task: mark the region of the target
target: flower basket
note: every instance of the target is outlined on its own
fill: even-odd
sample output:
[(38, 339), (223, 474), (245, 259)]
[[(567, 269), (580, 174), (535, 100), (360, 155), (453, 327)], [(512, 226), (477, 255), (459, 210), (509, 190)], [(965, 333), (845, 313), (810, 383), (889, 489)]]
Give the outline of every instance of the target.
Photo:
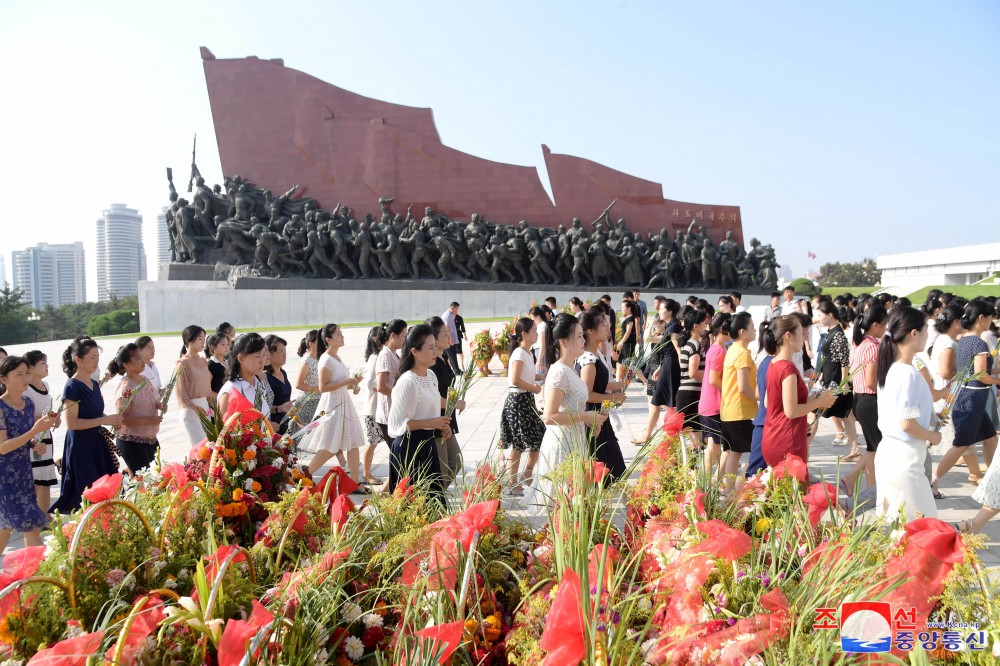
[(498, 356), (503, 366), (503, 370), (500, 377), (508, 377), (510, 355), (509, 351), (510, 347), (510, 339), (515, 329), (515, 322), (511, 321), (504, 324), (493, 339), (493, 344), (496, 355)]
[(471, 343), (471, 352), (476, 367), (479, 371), (478, 377), (485, 377), (490, 375), (489, 362), (495, 352), (495, 348), (493, 340), (488, 330), (482, 330), (475, 335)]

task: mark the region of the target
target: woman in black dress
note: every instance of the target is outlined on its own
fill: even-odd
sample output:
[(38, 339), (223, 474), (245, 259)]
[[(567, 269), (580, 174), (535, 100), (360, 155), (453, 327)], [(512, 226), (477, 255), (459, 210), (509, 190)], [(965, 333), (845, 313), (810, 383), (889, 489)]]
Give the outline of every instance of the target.
[[(619, 405), (624, 399), (625, 382), (610, 381), (610, 371), (603, 361), (598, 358), (598, 351), (610, 333), (610, 318), (601, 310), (592, 308), (579, 317), (585, 340), (585, 351), (579, 358), (577, 362), (580, 367), (580, 375), (589, 392), (586, 407), (588, 411), (599, 411), (605, 401), (611, 401)], [(605, 465), (609, 471), (607, 482), (613, 482), (625, 475), (626, 467), (620, 446), (610, 420), (605, 420), (598, 432), (590, 432), (589, 436), (591, 457)]]
[(676, 394), (679, 388), (681, 376), (679, 361), (679, 336), (682, 327), (677, 319), (680, 305), (672, 299), (665, 299), (659, 303), (658, 315), (664, 323), (664, 330), (661, 340), (661, 361), (659, 367), (652, 377), (656, 384), (650, 404), (645, 441), (649, 440), (656, 428), (662, 407), (676, 407)]
[(292, 409), (293, 403), (291, 399), (292, 391), (292, 386), (283, 367), (287, 358), (287, 344), (285, 340), (275, 335), (267, 335), (265, 340), (270, 356), (270, 362), (264, 370), (268, 384), (274, 395), (271, 411), (269, 417), (278, 434), (285, 434), (289, 423), (284, 420), (285, 415)]
[[(637, 304), (630, 300), (623, 300), (622, 307), (621, 334), (615, 347), (618, 352), (619, 362), (616, 371), (616, 377), (620, 382), (625, 374), (627, 361), (634, 356), (639, 343), (640, 335), (641, 317)], [(641, 368), (636, 368), (636, 375), (644, 380), (644, 377), (641, 373)]]
[[(829, 301), (823, 301), (818, 308), (820, 324), (827, 327), (828, 331), (821, 348), (822, 366), (818, 380), (821, 386), (827, 388), (835, 388), (850, 373), (850, 347), (842, 325), (848, 314)], [(842, 461), (849, 462), (859, 459), (860, 455), (858, 448), (855, 420), (852, 410), (854, 396), (849, 382), (846, 392), (839, 396), (833, 406), (821, 413), (824, 418), (833, 418), (839, 433), (845, 433), (853, 448)]]

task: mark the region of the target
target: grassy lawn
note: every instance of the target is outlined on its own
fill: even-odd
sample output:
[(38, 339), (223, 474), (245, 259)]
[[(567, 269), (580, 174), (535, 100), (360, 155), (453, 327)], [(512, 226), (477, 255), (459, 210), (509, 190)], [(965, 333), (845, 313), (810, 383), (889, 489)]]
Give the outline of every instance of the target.
[(922, 304), (926, 301), (927, 294), (931, 289), (936, 289), (969, 299), (978, 296), (984, 296), (994, 298), (1000, 298), (1000, 285), (930, 285), (908, 295), (910, 299), (915, 306)]

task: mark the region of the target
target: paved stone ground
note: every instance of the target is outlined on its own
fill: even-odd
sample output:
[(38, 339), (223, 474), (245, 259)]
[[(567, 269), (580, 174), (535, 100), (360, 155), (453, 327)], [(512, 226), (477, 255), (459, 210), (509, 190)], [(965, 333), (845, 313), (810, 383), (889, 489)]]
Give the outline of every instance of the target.
[[(492, 364), (493, 376), (477, 381), (467, 397), (468, 408), (459, 418), (460, 433), (458, 437), (464, 452), (466, 473), (473, 474), (477, 463), (492, 453), (499, 426), (500, 413), (506, 394), (506, 379), (498, 377), (501, 366), (495, 357)], [(965, 467), (957, 466), (943, 479), (939, 487), (946, 497), (938, 502), (939, 516), (943, 521), (954, 522), (970, 518), (978, 511), (979, 505), (970, 498), (974, 488), (966, 479), (968, 473)], [(836, 447), (831, 444), (835, 435), (831, 420), (823, 419), (810, 453), (810, 466), (818, 469), (829, 478), (835, 476), (838, 457), (847, 454), (848, 446)], [(163, 461), (181, 461), (190, 448), (176, 415), (168, 410), (160, 434)], [(47, 353), (51, 368), (49, 382), (53, 395), (59, 395), (66, 378), (59, 368), (61, 355), (68, 343), (64, 341), (31, 345), (7, 346), (9, 353), (16, 354), (38, 347)], [(647, 403), (641, 385), (636, 384), (628, 390), (628, 399), (620, 410), (632, 432), (638, 435), (644, 433), (647, 414)], [(342, 359), (353, 369), (364, 365), (363, 352), (367, 329), (346, 327), (345, 334), (347, 345), (341, 352)], [(980, 553), (985, 565), (1000, 575), (1000, 518), (988, 524), (985, 532), (989, 538), (987, 549)], [(172, 358), (180, 346), (180, 339), (156, 337), (160, 372), (164, 382), (169, 378)], [(286, 369), (293, 383), (301, 365), (301, 360), (293, 354), (304, 331), (294, 329), (278, 334), (289, 342), (290, 356)], [(388, 475), (388, 451), (383, 447), (377, 450), (373, 472), (382, 479)], [(106, 363), (123, 340), (103, 340), (102, 366)], [(625, 441), (621, 446), (628, 464), (639, 448)], [(496, 330), (500, 323), (469, 325), (469, 338), (480, 329), (491, 327)], [(105, 400), (109, 403), (113, 395), (114, 379), (104, 387)], [(21, 535), (14, 534), (7, 550), (22, 547)], [(61, 453), (64, 432), (56, 432), (57, 458)]]

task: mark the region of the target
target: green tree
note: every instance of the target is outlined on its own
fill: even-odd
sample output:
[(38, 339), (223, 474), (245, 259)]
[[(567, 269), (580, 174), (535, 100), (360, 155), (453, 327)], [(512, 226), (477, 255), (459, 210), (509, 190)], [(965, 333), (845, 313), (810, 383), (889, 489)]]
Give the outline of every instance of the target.
[(855, 286), (860, 287), (872, 287), (878, 285), (881, 277), (874, 260), (870, 258), (866, 258), (859, 262), (839, 263), (841, 262), (827, 263), (821, 265), (817, 281), (820, 285), (835, 287)]
[(22, 292), (6, 283), (0, 291), (0, 343), (15, 344), (33, 342), (36, 338), (36, 322), (29, 319), (32, 315), (32, 311), (24, 301)]
[(798, 278), (791, 281), (790, 284), (795, 290), (796, 294), (801, 294), (811, 298), (813, 296), (819, 293), (823, 290), (819, 287), (818, 287), (810, 280), (806, 278)]

